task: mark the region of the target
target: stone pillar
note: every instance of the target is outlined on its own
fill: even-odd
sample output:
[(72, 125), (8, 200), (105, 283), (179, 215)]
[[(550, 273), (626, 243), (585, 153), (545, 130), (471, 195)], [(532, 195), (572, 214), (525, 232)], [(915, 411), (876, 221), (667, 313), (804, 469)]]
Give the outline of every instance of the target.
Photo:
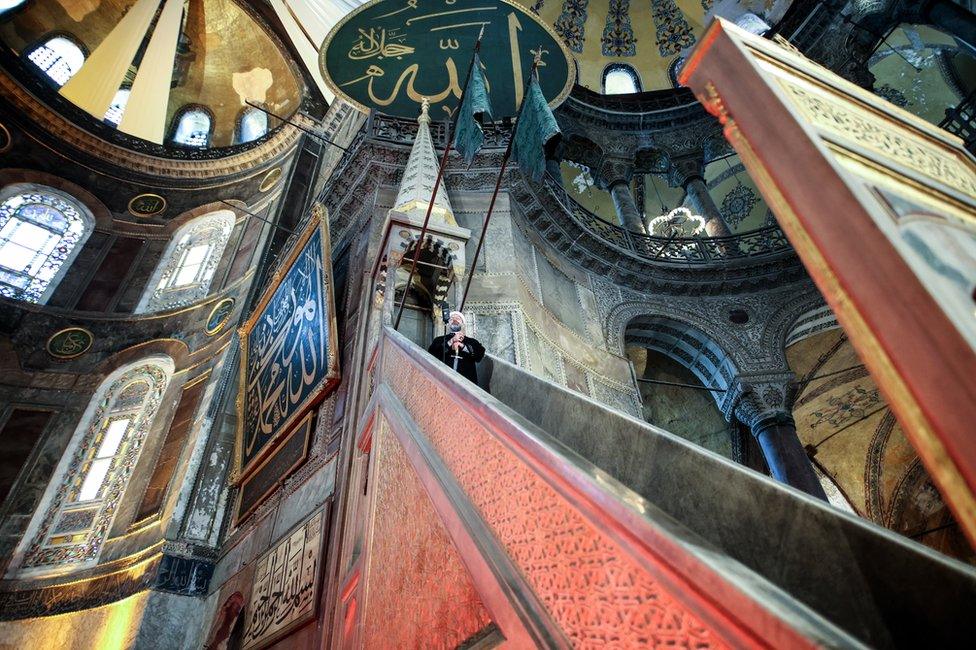
[(730, 236), (731, 232), (718, 207), (710, 195), (704, 177), (704, 157), (695, 157), (675, 158), (669, 171), (669, 182), (674, 186), (681, 186), (686, 191), (686, 202), (693, 213), (700, 215), (705, 219), (705, 231), (708, 236), (713, 237)]
[(827, 497), (799, 439), (793, 418), (787, 402), (788, 387), (787, 382), (793, 377), (792, 373), (780, 373), (776, 376), (744, 380), (738, 378), (732, 399), (734, 416), (741, 422), (749, 427), (760, 446), (772, 476), (777, 480), (825, 501)]
[(646, 230), (628, 182), (624, 181), (616, 181), (609, 189), (618, 217), (621, 226), (629, 230), (643, 234), (645, 234)]
[(601, 163), (596, 179), (598, 186), (608, 191), (612, 198), (620, 225), (628, 230), (642, 234), (646, 234), (646, 230), (639, 210), (630, 187), (634, 170), (633, 161), (628, 161), (621, 159), (606, 157)]

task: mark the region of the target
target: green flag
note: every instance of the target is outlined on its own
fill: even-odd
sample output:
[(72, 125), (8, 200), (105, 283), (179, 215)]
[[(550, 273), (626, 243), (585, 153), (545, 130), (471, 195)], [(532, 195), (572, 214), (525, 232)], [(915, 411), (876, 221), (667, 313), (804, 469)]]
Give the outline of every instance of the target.
[(541, 180), (545, 171), (546, 147), (555, 145), (561, 133), (556, 120), (539, 86), (537, 77), (533, 75), (523, 102), (516, 129), (512, 154), (522, 172), (537, 182)]
[(482, 146), (484, 139), (483, 130), (479, 121), (486, 116), (491, 119), (491, 107), (479, 56), (475, 53), (472, 69), (471, 76), (459, 114), (455, 132), (454, 147), (462, 156), (469, 167), (475, 156)]

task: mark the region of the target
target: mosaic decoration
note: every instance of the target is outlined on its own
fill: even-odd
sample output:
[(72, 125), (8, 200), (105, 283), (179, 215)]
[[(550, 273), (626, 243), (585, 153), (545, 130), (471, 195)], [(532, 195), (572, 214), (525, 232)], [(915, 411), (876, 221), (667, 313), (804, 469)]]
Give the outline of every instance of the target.
[(651, 0), (651, 6), (652, 16), (657, 33), (656, 41), (660, 55), (665, 57), (677, 54), (696, 43), (696, 38), (683, 13), (674, 0)]
[(212, 279), (234, 227), (236, 219), (233, 213), (224, 210), (199, 217), (180, 228), (174, 236), (175, 244), (168, 247), (149, 285), (156, 287), (148, 297), (144, 297), (137, 312), (151, 312), (183, 306), (204, 298), (208, 295)]
[(313, 218), (253, 312), (240, 331), (242, 358), (238, 406), (239, 420), (237, 438), (236, 466), (242, 478), (252, 472), (283, 438), (293, 425), (339, 381), (339, 373), (327, 216)]
[(73, 327), (61, 330), (52, 335), (47, 342), (47, 351), (52, 357), (63, 360), (71, 359), (80, 356), (89, 350), (93, 343), (93, 336), (91, 332), (83, 328)]
[(603, 56), (636, 56), (636, 43), (629, 15), (629, 0), (610, 0), (605, 27), (601, 41)]
[[(143, 443), (151, 427), (169, 380), (169, 374), (159, 366), (150, 363), (132, 368), (113, 381), (103, 393), (59, 488), (55, 493), (42, 523), (25, 556), (23, 567), (28, 568), (86, 562), (97, 558), (131, 474), (139, 458)], [(102, 483), (93, 499), (81, 500), (82, 491), (94, 463), (93, 459), (112, 430), (111, 424), (123, 418), (129, 419)], [(79, 531), (79, 525), (90, 520), (89, 528)], [(66, 530), (76, 531), (72, 533), (54, 532)], [(92, 516), (91, 509), (98, 511)]]
[(273, 640), (280, 638), (315, 615), (317, 597), (321, 580), (318, 560), (322, 553), (325, 513), (320, 510), (287, 535), (257, 560), (249, 604), (246, 609), (248, 615), (241, 647), (246, 650), (266, 645)]
[(742, 184), (738, 184), (726, 194), (722, 201), (720, 211), (727, 224), (731, 227), (734, 228), (744, 221), (751, 213), (753, 209), (759, 202), (759, 198), (752, 189)]
[(554, 29), (563, 39), (569, 48), (574, 52), (581, 53), (583, 49), (584, 37), (584, 27), (587, 16), (587, 9), (589, 0), (564, 0), (561, 13), (554, 23)]
[(538, 15), (544, 5), (545, 0), (536, 0), (529, 10)]
[(30, 192), (12, 196), (0, 204), (0, 247), (6, 259), (0, 260), (0, 296), (35, 303), (39, 303), (64, 263), (70, 259), (75, 248), (86, 234), (86, 221), (74, 205), (56, 195)]

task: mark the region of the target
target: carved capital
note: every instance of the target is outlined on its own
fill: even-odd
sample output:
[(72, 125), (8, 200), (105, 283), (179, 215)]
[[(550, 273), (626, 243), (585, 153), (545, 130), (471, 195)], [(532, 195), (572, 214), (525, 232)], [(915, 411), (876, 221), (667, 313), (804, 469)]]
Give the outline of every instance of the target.
[(621, 158), (608, 156), (604, 156), (594, 177), (595, 182), (600, 189), (608, 189), (617, 184), (622, 183), (629, 184), (633, 178), (634, 172), (634, 162), (633, 158)]
[(792, 405), (793, 396), (792, 383), (794, 376), (793, 372), (786, 371), (757, 375), (740, 375), (734, 379), (733, 384), (727, 392), (721, 408), (730, 421), (733, 416), (755, 432), (770, 424), (793, 424)]
[(668, 182), (673, 187), (685, 187), (688, 182), (696, 178), (703, 179), (705, 163), (703, 154), (679, 157), (672, 158), (670, 167), (668, 171)]

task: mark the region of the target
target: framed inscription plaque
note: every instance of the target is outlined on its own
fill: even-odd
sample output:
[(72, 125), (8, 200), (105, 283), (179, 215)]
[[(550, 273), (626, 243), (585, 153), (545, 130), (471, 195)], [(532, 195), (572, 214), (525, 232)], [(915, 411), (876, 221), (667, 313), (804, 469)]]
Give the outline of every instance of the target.
[(327, 215), (321, 210), (315, 210), (309, 224), (278, 271), (252, 314), (239, 330), (241, 348), (240, 389), (237, 402), (238, 410), (237, 448), (235, 456), (235, 471), (238, 482), (251, 473), (276, 449), (285, 435), (306, 413), (338, 384), (339, 376), (333, 285)]
[(328, 510), (328, 506), (301, 523), (258, 559), (256, 564), (250, 597), (246, 609), (246, 620), (242, 641), (242, 650), (258, 650), (281, 638), (315, 616), (321, 577), (320, 564)]

